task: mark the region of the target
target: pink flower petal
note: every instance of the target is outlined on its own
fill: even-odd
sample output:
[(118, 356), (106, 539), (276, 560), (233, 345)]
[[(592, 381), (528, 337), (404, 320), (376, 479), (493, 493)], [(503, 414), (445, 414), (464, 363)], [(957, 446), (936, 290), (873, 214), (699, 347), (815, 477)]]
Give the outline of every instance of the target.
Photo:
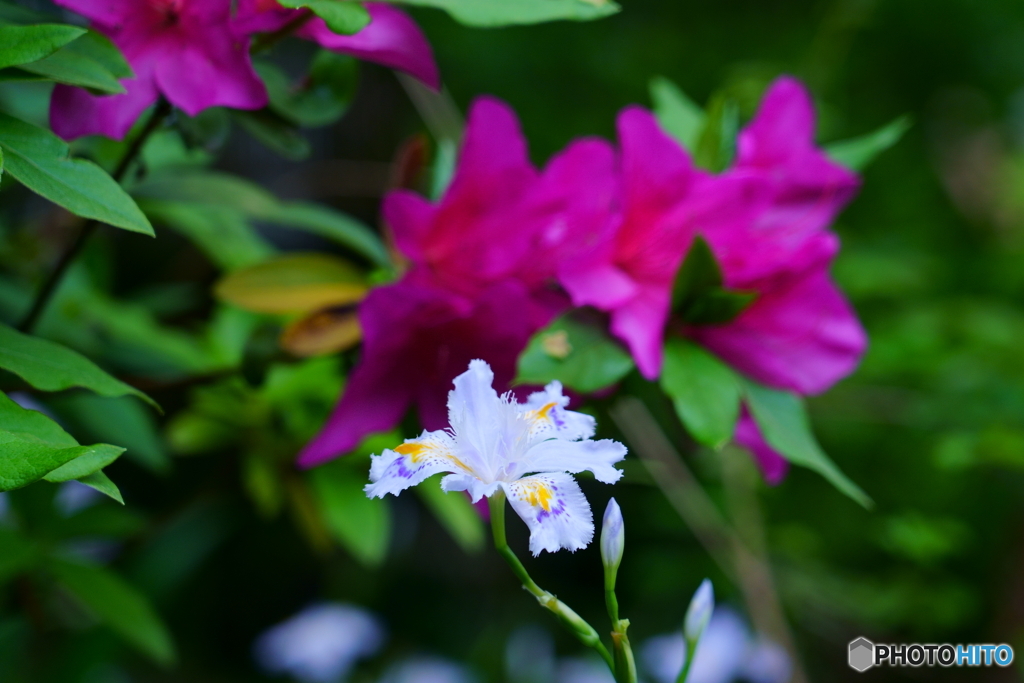
[(417, 24), (404, 12), (390, 4), (379, 2), (367, 2), (366, 6), (371, 16), (371, 23), (355, 35), (339, 35), (330, 30), (322, 19), (312, 20), (299, 31), (298, 35), (316, 42), (327, 49), (352, 55), (360, 59), (373, 62), (408, 73), (434, 89), (440, 88), (440, 77), (430, 44)]
[(139, 73), (140, 66), (136, 65), (136, 79), (121, 81), (128, 92), (118, 95), (96, 96), (83, 89), (59, 84), (54, 89), (50, 105), (50, 125), (55, 134), (66, 140), (72, 140), (87, 135), (100, 134), (116, 140), (123, 139), (140, 115), (158, 99), (156, 84), (151, 73)]
[(522, 286), (512, 283), (494, 285), (473, 301), (429, 286), (418, 273), (411, 273), (400, 283), (372, 291), (360, 306), (360, 320), (364, 330), (363, 356), (325, 428), (299, 455), (299, 464), (308, 468), (348, 452), (368, 434), (393, 428), (411, 404), (416, 404), (425, 429), (440, 429), (447, 425), (446, 399), (453, 379), (476, 357), (489, 361), (495, 373), (495, 386), (506, 387), (514, 377), (516, 360), (535, 328), (528, 315), (528, 294)]
[(743, 373), (766, 385), (793, 390), (802, 394), (818, 394), (855, 369), (867, 345), (866, 335), (854, 312), (828, 276), (827, 267), (823, 266), (762, 293), (752, 306), (728, 325), (693, 327), (688, 333)]
[(641, 374), (648, 379), (656, 379), (660, 373), (663, 357), (663, 341), (664, 329), (669, 310), (669, 292), (663, 288), (647, 287), (627, 303), (614, 309), (611, 315), (611, 331), (626, 343), (630, 350)]
[(744, 406), (734, 434), (734, 441), (750, 451), (768, 483), (774, 485), (780, 483), (788, 472), (789, 464), (785, 458), (767, 444), (748, 409)]

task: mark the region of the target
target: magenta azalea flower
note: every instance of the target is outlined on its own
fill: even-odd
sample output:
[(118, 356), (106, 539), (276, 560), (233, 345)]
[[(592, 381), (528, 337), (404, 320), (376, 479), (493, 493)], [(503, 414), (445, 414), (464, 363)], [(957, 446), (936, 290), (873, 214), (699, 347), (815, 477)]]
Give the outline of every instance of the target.
[(367, 434), (392, 428), (412, 405), (417, 406), (424, 427), (433, 431), (446, 425), (446, 398), (453, 379), (475, 358), (485, 359), (495, 372), (496, 386), (505, 389), (514, 377), (517, 358), (531, 336), (569, 303), (552, 285), (557, 251), (596, 214), (607, 218), (610, 208), (596, 209), (593, 188), (610, 204), (615, 194), (607, 184), (614, 157), (608, 144), (585, 140), (572, 146), (539, 173), (528, 160), (526, 143), (512, 109), (498, 101), (484, 97), (472, 105), (456, 173), (442, 200), (435, 204), (409, 191), (397, 190), (386, 197), (383, 213), (410, 268), (399, 282), (372, 291), (359, 308), (364, 335), (363, 355), (324, 430), (300, 453), (300, 464), (311, 467), (352, 449)]
[(122, 81), (127, 92), (119, 95), (95, 96), (83, 89), (60, 85), (55, 88), (51, 104), (51, 126), (64, 139), (73, 139), (84, 135), (101, 134), (116, 139), (122, 139), (142, 112), (156, 101), (160, 93), (191, 116), (214, 105), (245, 109), (259, 109), (267, 104), (267, 94), (249, 59), (248, 40), (238, 36), (230, 27), (231, 0), (54, 0), (92, 20), (92, 27), (110, 37), (123, 52), (134, 70), (135, 78)]
[[(682, 332), (706, 346), (741, 372), (766, 385), (807, 394), (823, 391), (855, 368), (866, 346), (866, 337), (855, 315), (830, 278), (827, 270), (838, 249), (838, 238), (826, 228), (859, 187), (856, 175), (827, 159), (813, 144), (814, 115), (810, 99), (801, 85), (789, 77), (774, 82), (753, 122), (740, 134), (738, 159), (731, 170), (717, 177), (695, 168), (686, 151), (660, 129), (652, 114), (633, 106), (619, 117), (624, 205), (615, 237), (590, 250), (560, 271), (560, 279), (578, 305), (589, 304), (610, 312), (612, 331), (630, 347), (641, 373), (651, 379), (659, 376), (674, 277), (696, 235), (706, 238), (721, 265), (727, 288), (757, 292), (755, 303), (728, 324), (682, 327)], [(751, 449), (770, 480), (777, 481), (785, 474), (786, 462), (766, 445), (749, 415), (744, 412), (734, 438)]]
[[(313, 41), (329, 50), (350, 55), (408, 73), (435, 89), (440, 86), (440, 78), (429, 42), (414, 21), (403, 11), (384, 2), (368, 2), (366, 7), (371, 17), (371, 23), (355, 35), (339, 35), (330, 30), (321, 18), (312, 18), (296, 31), (296, 36)], [(282, 8), (275, 0), (239, 0), (235, 28), (239, 33), (272, 32), (285, 26), (302, 11)]]

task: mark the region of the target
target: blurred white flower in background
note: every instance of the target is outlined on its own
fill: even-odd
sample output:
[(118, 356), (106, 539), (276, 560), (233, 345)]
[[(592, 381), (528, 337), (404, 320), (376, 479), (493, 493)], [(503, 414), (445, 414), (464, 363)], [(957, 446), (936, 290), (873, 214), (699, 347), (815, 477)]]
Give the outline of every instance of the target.
[(10, 521), (10, 505), (7, 492), (0, 492), (0, 524), (5, 524)]
[(596, 657), (583, 657), (565, 658), (558, 661), (556, 683), (616, 683), (614, 678), (604, 661)]
[[(744, 619), (734, 611), (726, 607), (716, 609), (699, 643), (687, 683), (730, 683), (739, 679), (753, 683), (784, 683), (790, 679), (791, 667), (787, 654), (780, 646), (764, 639), (753, 637)], [(640, 652), (640, 663), (655, 683), (674, 683), (684, 664), (685, 652), (684, 640), (680, 632), (652, 638), (645, 643)]]
[(548, 632), (540, 627), (531, 625), (517, 628), (508, 638), (505, 651), (506, 677), (510, 683), (550, 683), (554, 680), (556, 666), (554, 641)]
[(376, 617), (364, 609), (344, 603), (319, 603), (308, 607), (287, 620), (265, 631), (254, 643), (254, 658), (267, 673), (274, 675), (286, 674), (303, 683), (337, 683), (344, 680), (357, 662), (378, 652), (385, 640), (384, 628)]
[(407, 660), (389, 668), (382, 677), (380, 683), (476, 683), (477, 680), (465, 666), (441, 658), (425, 657)]
[(80, 482), (72, 480), (61, 484), (54, 499), (54, 505), (63, 517), (69, 517), (90, 507), (104, 498), (104, 494)]

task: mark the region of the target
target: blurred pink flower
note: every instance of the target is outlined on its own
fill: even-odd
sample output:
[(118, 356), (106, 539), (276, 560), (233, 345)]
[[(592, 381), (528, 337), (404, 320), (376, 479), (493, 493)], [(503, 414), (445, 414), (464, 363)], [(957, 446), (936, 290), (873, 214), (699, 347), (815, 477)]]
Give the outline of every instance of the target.
[[(642, 374), (652, 380), (660, 374), (674, 277), (696, 235), (706, 238), (722, 268), (727, 289), (755, 291), (758, 299), (734, 320), (722, 325), (686, 325), (679, 330), (707, 347), (741, 372), (766, 385), (805, 394), (820, 393), (854, 370), (866, 347), (866, 336), (852, 310), (827, 273), (840, 244), (827, 227), (858, 189), (858, 176), (830, 160), (814, 144), (814, 115), (809, 95), (796, 80), (783, 76), (771, 86), (755, 118), (739, 136), (736, 164), (718, 177), (696, 168), (686, 151), (660, 128), (652, 114), (638, 107), (627, 108), (619, 117), (623, 206), (618, 226), (611, 238), (584, 250), (559, 270), (559, 278), (577, 305), (592, 305), (611, 313), (611, 330), (628, 345)], [(735, 438), (752, 449), (770, 481), (784, 477), (786, 462), (763, 442), (752, 419), (745, 412)]]
[(267, 103), (267, 94), (264, 86), (254, 71), (249, 56), (249, 41), (233, 32), (230, 26), (231, 0), (54, 0), (59, 4), (90, 18), (93, 28), (109, 36), (124, 53), (135, 73), (135, 78), (122, 81), (128, 92), (119, 95), (95, 96), (84, 89), (60, 85), (55, 88), (51, 104), (51, 124), (55, 133), (68, 140), (85, 135), (100, 134), (116, 139), (122, 139), (142, 112), (162, 95), (191, 116), (214, 105), (245, 109), (259, 109)]
[(570, 303), (553, 285), (556, 256), (568, 235), (577, 234), (595, 212), (606, 217), (610, 209), (596, 210), (589, 188), (597, 187), (607, 203), (614, 200), (614, 192), (599, 183), (611, 177), (614, 156), (609, 144), (595, 141), (579, 141), (553, 160), (542, 174), (528, 160), (526, 142), (512, 109), (497, 100), (482, 97), (472, 105), (455, 176), (442, 199), (435, 204), (410, 191), (398, 190), (386, 196), (383, 212), (399, 250), (408, 261), (408, 270), (399, 282), (373, 290), (360, 306), (360, 320), (364, 333), (363, 355), (324, 430), (300, 453), (299, 464), (309, 467), (350, 451), (366, 434), (393, 428), (412, 405), (417, 406), (423, 427), (433, 431), (447, 425), (446, 400), (453, 379), (464, 370), (471, 359), (480, 358), (491, 364), (499, 391), (514, 379), (516, 360), (530, 337)]
[[(326, 49), (350, 55), (408, 73), (436, 90), (440, 85), (440, 78), (431, 47), (425, 36), (412, 18), (398, 8), (383, 2), (368, 2), (366, 7), (371, 17), (371, 23), (355, 35), (340, 35), (332, 31), (321, 18), (312, 18), (296, 31), (296, 36), (316, 42)], [(301, 11), (283, 8), (274, 0), (239, 0), (238, 11), (234, 24), (235, 30), (246, 35), (258, 32), (272, 32), (280, 29), (296, 18)]]

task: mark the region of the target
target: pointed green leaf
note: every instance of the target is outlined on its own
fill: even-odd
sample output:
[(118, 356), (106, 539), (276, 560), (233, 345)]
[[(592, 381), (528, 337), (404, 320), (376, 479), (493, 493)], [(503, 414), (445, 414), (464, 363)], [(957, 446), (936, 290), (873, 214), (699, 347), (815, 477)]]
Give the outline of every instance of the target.
[(443, 475), (435, 475), (414, 488), (417, 494), (466, 554), (475, 554), (483, 550), (486, 540), (486, 529), (479, 513), (463, 492), (445, 492), (440, 487), (440, 481)]
[(97, 451), (79, 457), (50, 472), (43, 479), (54, 484), (76, 479), (82, 479), (96, 473), (116, 461), (124, 450), (119, 448), (110, 448)]
[(602, 329), (593, 321), (579, 320), (568, 314), (559, 318), (533, 336), (519, 358), (515, 383), (544, 385), (556, 379), (567, 387), (586, 394), (609, 386), (621, 380), (634, 366), (631, 356)]
[(232, 110), (232, 116), (251, 136), (284, 158), (294, 161), (300, 161), (306, 159), (311, 153), (310, 143), (292, 122), (287, 120), (269, 108), (254, 111)]
[(912, 125), (910, 116), (904, 115), (894, 120), (888, 124), (872, 132), (856, 138), (831, 143), (825, 146), (826, 153), (835, 161), (855, 171), (861, 171), (868, 165), (880, 154), (895, 145)]
[(703, 237), (698, 235), (694, 239), (676, 275), (672, 292), (672, 310), (684, 309), (700, 298), (708, 290), (721, 288), (723, 284), (723, 274), (709, 244)]
[[(294, 83), (277, 64), (266, 61), (256, 61), (254, 65), (268, 89), (271, 109), (283, 117), (300, 126), (313, 128), (325, 126), (335, 122), (345, 113), (355, 92), (357, 77), (357, 62), (351, 57), (326, 50), (320, 50), (314, 59), (307, 74)], [(333, 5), (342, 5), (335, 0), (328, 0)]]
[(731, 321), (750, 305), (757, 298), (757, 293), (724, 289), (722, 271), (707, 241), (701, 236), (696, 236), (676, 276), (673, 288), (672, 310), (685, 322), (693, 324), (722, 324)]
[(68, 145), (48, 131), (0, 113), (0, 147), (4, 154), (7, 172), (32, 191), (80, 216), (97, 220), (120, 228), (153, 236), (152, 226), (130, 197), (107, 173), (89, 161), (70, 158)]
[(98, 471), (84, 477), (78, 479), (79, 482), (86, 485), (103, 494), (123, 505), (124, 505), (124, 500), (116, 484), (102, 471)]
[(439, 8), (446, 11), (459, 22), (469, 26), (488, 27), (516, 24), (530, 24), (564, 19), (585, 21), (602, 18), (620, 11), (620, 6), (611, 0), (397, 0), (406, 4)]
[(681, 420), (695, 440), (713, 448), (720, 448), (732, 439), (740, 409), (741, 389), (740, 380), (732, 369), (708, 351), (688, 340), (677, 338), (670, 338), (665, 345), (664, 363), (660, 380), (661, 387), (672, 399), (676, 410)]
[(20, 66), (22, 70), (62, 84), (85, 88), (99, 94), (121, 94), (127, 91), (112, 73), (100, 63), (73, 50), (69, 46), (41, 60)]
[(654, 107), (653, 108), (659, 123), (664, 130), (692, 153), (705, 126), (706, 118), (704, 111), (671, 81), (663, 77), (655, 77), (650, 83), (649, 88)]
[(249, 218), (315, 234), (331, 240), (361, 255), (377, 265), (386, 266), (391, 263), (387, 250), (376, 233), (362, 222), (333, 209), (315, 204), (302, 202), (283, 202), (261, 187), (242, 178), (223, 173), (202, 170), (186, 171), (177, 169), (172, 172), (154, 174), (134, 189), (135, 195), (146, 201), (145, 206), (150, 207), (149, 200), (171, 200), (198, 205), (225, 207), (242, 213)]
[(694, 163), (698, 166), (714, 172), (721, 172), (730, 164), (734, 155), (737, 136), (739, 131), (739, 106), (735, 100), (722, 93), (712, 98), (708, 106), (704, 127), (694, 148)]
[(54, 342), (25, 334), (0, 323), (0, 367), (17, 375), (37, 389), (53, 392), (79, 387), (88, 389), (102, 396), (112, 397), (130, 395), (140, 398), (159, 410), (159, 406), (144, 393), (109, 375), (88, 359), (74, 351)]
[(362, 4), (350, 1), (340, 2), (336, 0), (278, 0), (282, 6), (296, 9), (307, 8), (323, 20), (333, 32), (343, 35), (350, 35), (359, 32), (370, 23), (371, 18), (367, 10)]
[(4, 394), (0, 393), (0, 491), (14, 490), (40, 480), (50, 473), (79, 458), (84, 458), (84, 462), (104, 461), (116, 458), (124, 449), (104, 444), (81, 446), (55, 422), (38, 412), (22, 408)]
[(766, 442), (790, 462), (814, 470), (824, 477), (843, 493), (866, 508), (872, 507), (873, 503), (866, 493), (845, 475), (822, 450), (812, 432), (802, 399), (789, 392), (770, 389), (747, 380), (744, 384), (744, 393), (752, 414)]
[(138, 590), (112, 571), (100, 567), (59, 560), (50, 560), (48, 568), (60, 584), (65, 588), (91, 612), (125, 640), (162, 665), (171, 664), (175, 659), (175, 649), (169, 632), (147, 599)]
[(310, 471), (308, 475), (310, 484), (328, 529), (337, 541), (362, 563), (369, 566), (377, 566), (384, 561), (389, 545), (391, 521), (389, 508), (385, 500), (368, 498), (363, 489), (367, 482), (365, 470), (357, 471), (347, 463), (335, 461)]
[(64, 46), (86, 33), (85, 29), (69, 25), (53, 24), (42, 24), (30, 26), (0, 26), (0, 69), (36, 62), (54, 53)]

